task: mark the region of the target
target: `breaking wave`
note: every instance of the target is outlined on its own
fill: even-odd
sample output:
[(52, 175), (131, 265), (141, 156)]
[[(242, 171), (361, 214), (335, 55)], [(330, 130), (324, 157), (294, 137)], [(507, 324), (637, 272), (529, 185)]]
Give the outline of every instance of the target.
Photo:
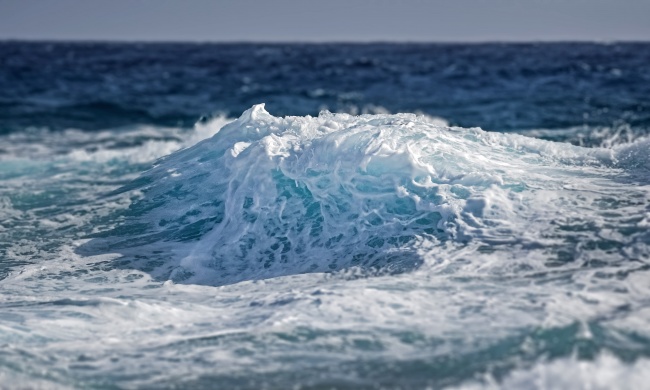
[(131, 206), (119, 228), (98, 235), (87, 246), (133, 254), (146, 246), (148, 253), (166, 253), (177, 262), (170, 262), (170, 279), (195, 283), (220, 284), (299, 273), (336, 271), (351, 268), (403, 272), (450, 259), (458, 248), (471, 248), (480, 257), (484, 245), (509, 247), (509, 257), (533, 269), (570, 261), (589, 261), (594, 256), (616, 261), (627, 256), (647, 255), (648, 190), (637, 182), (648, 178), (647, 138), (611, 148), (588, 148), (526, 137), (521, 135), (486, 132), (479, 129), (451, 128), (427, 117), (410, 114), (351, 115), (323, 112), (317, 117), (275, 117), (266, 112), (263, 105), (255, 105), (207, 140), (158, 160), (154, 167), (117, 192), (141, 190), (144, 196)]

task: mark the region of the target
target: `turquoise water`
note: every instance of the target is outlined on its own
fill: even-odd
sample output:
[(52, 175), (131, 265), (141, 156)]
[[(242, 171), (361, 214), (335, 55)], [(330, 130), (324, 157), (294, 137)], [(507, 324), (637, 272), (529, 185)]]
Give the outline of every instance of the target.
[(650, 78), (647, 45), (110, 45), (3, 43), (4, 63), (0, 73), (0, 237), (0, 388), (468, 388), (643, 388), (649, 367), (650, 173), (647, 94)]

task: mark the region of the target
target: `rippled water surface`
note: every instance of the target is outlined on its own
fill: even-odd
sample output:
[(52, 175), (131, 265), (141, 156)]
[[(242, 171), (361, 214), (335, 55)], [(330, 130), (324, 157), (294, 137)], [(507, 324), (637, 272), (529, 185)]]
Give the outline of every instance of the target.
[(96, 44), (0, 42), (0, 388), (278, 388), (329, 389), (390, 388), (643, 389), (650, 367), (650, 51), (649, 44), (301, 45)]

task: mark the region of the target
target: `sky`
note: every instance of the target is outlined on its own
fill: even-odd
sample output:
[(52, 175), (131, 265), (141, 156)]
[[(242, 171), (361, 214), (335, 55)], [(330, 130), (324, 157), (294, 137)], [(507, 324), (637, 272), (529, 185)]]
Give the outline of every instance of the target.
[(288, 41), (311, 42), (334, 41), (423, 41), (431, 42), (530, 41), (591, 41), (650, 40), (650, 0), (331, 0), (325, 1), (293, 0), (79, 0), (0, 0), (0, 39), (61, 40), (176, 41)]

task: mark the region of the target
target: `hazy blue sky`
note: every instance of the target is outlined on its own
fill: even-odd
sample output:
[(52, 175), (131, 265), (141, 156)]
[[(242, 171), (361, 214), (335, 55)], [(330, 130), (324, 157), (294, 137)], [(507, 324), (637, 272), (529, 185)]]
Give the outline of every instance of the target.
[(184, 1), (160, 0), (0, 0), (0, 39), (74, 39), (97, 40), (284, 41), (366, 41), (371, 40), (416, 41), (557, 40), (650, 40), (650, 0), (370, 0), (339, 0), (319, 1), (297, 0), (188, 0)]

